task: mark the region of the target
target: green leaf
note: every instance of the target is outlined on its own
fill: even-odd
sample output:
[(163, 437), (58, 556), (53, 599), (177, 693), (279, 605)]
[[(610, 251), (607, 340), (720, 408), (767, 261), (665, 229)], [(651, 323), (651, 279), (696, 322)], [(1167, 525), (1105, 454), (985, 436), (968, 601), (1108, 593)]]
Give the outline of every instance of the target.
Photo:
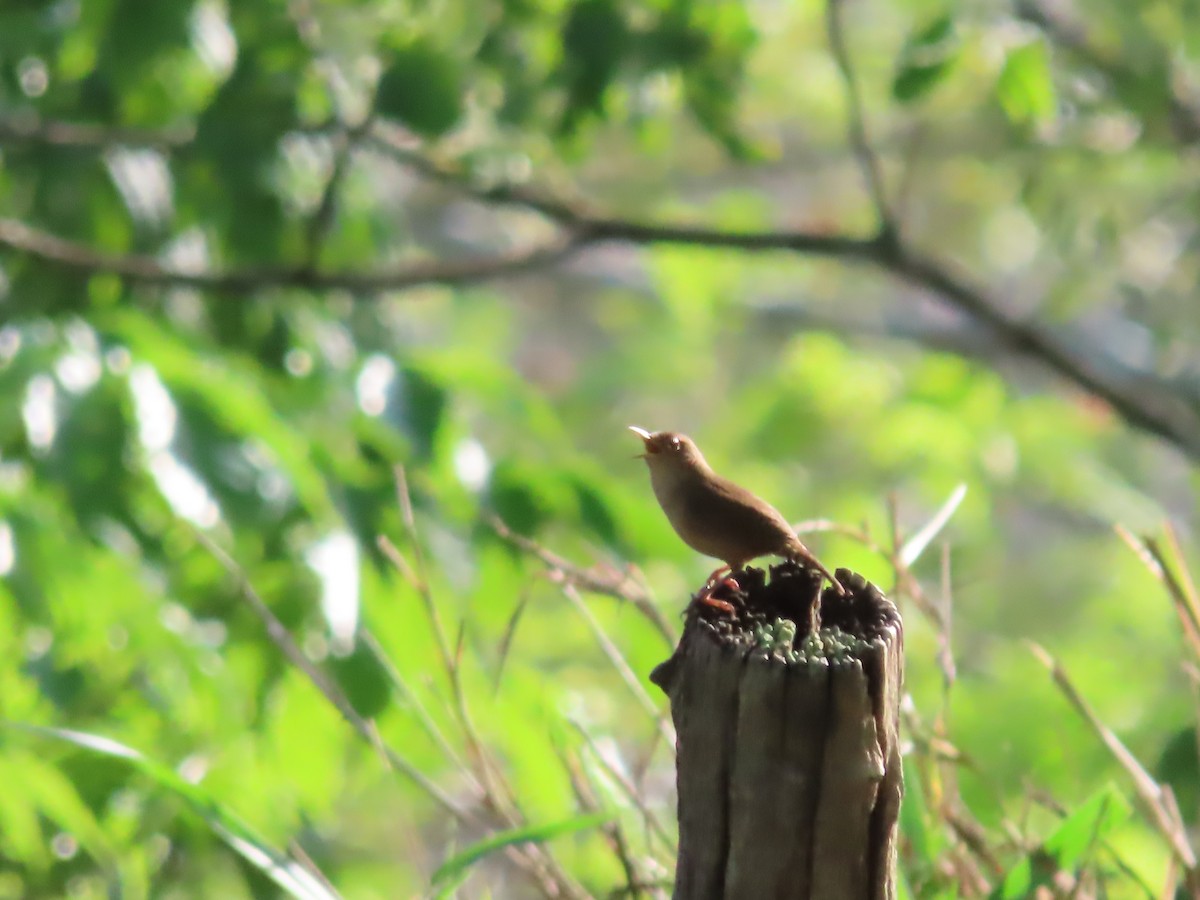
[(618, 547), (619, 539), (616, 519), (601, 486), (591, 483), (585, 476), (572, 474), (567, 476), (567, 481), (575, 493), (581, 522), (597, 535), (610, 547)]
[(583, 0), (572, 7), (562, 32), (563, 73), (567, 86), (567, 104), (561, 125), (562, 131), (569, 134), (584, 115), (602, 113), (606, 95), (630, 46), (630, 33), (621, 11), (613, 0)]
[(573, 511), (569, 485), (565, 484), (561, 472), (550, 467), (519, 459), (502, 459), (497, 461), (492, 471), (488, 487), (488, 503), (492, 511), (517, 533), (528, 536), (535, 534), (547, 522)]
[(1049, 62), (1049, 52), (1045, 43), (1039, 39), (1012, 50), (1009, 54), (996, 84), (996, 95), (1006, 115), (1014, 123), (1025, 123), (1046, 120), (1054, 115), (1056, 108), (1056, 97)]
[(1108, 784), (1095, 793), (1064, 821), (1045, 843), (1045, 849), (1056, 858), (1062, 869), (1077, 869), (1097, 844), (1106, 838), (1128, 819), (1132, 811), (1130, 804), (1113, 784)]
[(304, 900), (337, 900), (341, 896), (288, 856), (271, 846), (244, 823), (201, 788), (188, 782), (169, 767), (149, 759), (136, 750), (109, 738), (84, 732), (19, 723), (11, 723), (7, 726), (39, 736), (65, 742), (95, 754), (127, 762), (132, 768), (181, 799), (235, 852), (292, 896)]
[(480, 859), (496, 851), (515, 844), (541, 843), (562, 835), (596, 827), (612, 820), (612, 815), (607, 812), (573, 817), (553, 823), (517, 828), (497, 833), (472, 845), (443, 863), (432, 875), (431, 884), (436, 887), (453, 879)]
[(373, 719), (384, 714), (391, 698), (390, 687), (386, 672), (369, 649), (357, 643), (352, 653), (345, 656), (332, 656), (329, 665), (345, 695), (358, 714), (367, 719)]
[(421, 369), (414, 367), (405, 367), (400, 373), (396, 383), (398, 406), (395, 410), (401, 426), (413, 442), (418, 458), (424, 462), (432, 458), (437, 436), (445, 418), (448, 401), (447, 392), (439, 382)]
[(1003, 882), (991, 893), (991, 900), (1017, 900), (1031, 896), (1037, 887), (1050, 885), (1055, 873), (1061, 871), (1078, 872), (1096, 848), (1129, 818), (1132, 810), (1128, 802), (1113, 784), (1109, 784), (1093, 795), (1065, 819), (1043, 844), (1032, 852), (1007, 873)]
[(462, 86), (459, 68), (449, 55), (426, 39), (416, 39), (397, 50), (391, 64), (381, 77), (376, 91), (376, 109), (381, 113), (401, 120), (414, 131), (427, 137), (439, 137), (454, 128), (462, 114)]
[(273, 462), (288, 478), (297, 497), (312, 517), (319, 519), (333, 513), (333, 503), (322, 475), (311, 459), (311, 441), (273, 409), (265, 394), (260, 371), (241, 357), (216, 353), (190, 345), (151, 319), (138, 313), (123, 310), (104, 318), (102, 333), (122, 341), (130, 349), (136, 361), (150, 363), (180, 408), (195, 413), (202, 410), (214, 428), (237, 438), (261, 442), (274, 457)]
[(72, 507), (81, 522), (92, 523), (105, 518), (129, 522), (128, 506), (136, 494), (137, 477), (128, 464), (132, 456), (132, 445), (124, 387), (116, 378), (105, 377), (80, 397), (69, 397), (60, 404), (65, 410), (54, 446), (44, 461), (44, 473), (65, 486)]
[(911, 102), (930, 92), (952, 68), (959, 56), (960, 47), (953, 19), (948, 15), (943, 15), (918, 32), (910, 36), (900, 53), (892, 86), (893, 98), (903, 103)]
[(1187, 814), (1200, 808), (1200, 751), (1197, 746), (1196, 729), (1188, 723), (1166, 739), (1154, 770), (1155, 778), (1169, 784), (1175, 795), (1179, 807), (1185, 811), (1185, 818), (1192, 823), (1194, 814)]

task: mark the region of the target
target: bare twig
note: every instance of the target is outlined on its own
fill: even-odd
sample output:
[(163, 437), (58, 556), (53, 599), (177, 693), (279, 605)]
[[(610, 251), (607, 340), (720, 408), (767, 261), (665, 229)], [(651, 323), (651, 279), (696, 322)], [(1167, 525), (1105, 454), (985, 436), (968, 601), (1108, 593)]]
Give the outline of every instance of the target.
[(474, 724), (462, 685), (459, 662), (460, 651), (451, 647), (427, 578), (423, 554), (416, 528), (407, 482), (403, 468), (398, 466), (395, 470), (396, 488), (402, 518), (415, 562), (413, 566), (396, 562), (403, 559), (398, 549), (382, 535), (376, 542), (384, 554), (403, 573), (410, 573), (413, 579), (412, 584), (421, 601), (454, 702), (453, 709), (470, 755), (477, 769), (477, 777), (482, 785), (486, 802), (512, 826), (518, 825), (520, 818), (512, 792)]
[(1178, 562), (1178, 581), (1180, 592), (1199, 623), (1200, 621), (1200, 594), (1186, 562), (1177, 530), (1171, 522), (1167, 521), (1164, 525), (1164, 533), (1173, 556)]
[(412, 709), (422, 728), (442, 753), (470, 782), (473, 789), (482, 797), (483, 789), (476, 780), (474, 774), (450, 743), (417, 694), (411, 687), (370, 630), (362, 629), (359, 634), (359, 639), (380, 665), (386, 675), (393, 685), (400, 693), (402, 698)]
[(0, 144), (22, 144), (69, 149), (103, 149), (119, 145), (128, 146), (158, 147), (172, 149), (187, 145), (194, 139), (195, 131), (192, 126), (158, 129), (150, 129), (49, 120), (33, 115), (0, 117)]
[(218, 562), (234, 581), (240, 594), (263, 624), (268, 636), (289, 662), (305, 675), (308, 679), (366, 742), (382, 751), (389, 766), (403, 774), (443, 808), (465, 823), (479, 825), (477, 817), (452, 798), (411, 763), (386, 745), (379, 744), (377, 733), (370, 722), (358, 714), (337, 685), (305, 655), (286, 628), (257, 593), (243, 570), (234, 560), (202, 532), (192, 531), (197, 540)]
[(675, 746), (675, 733), (673, 727), (665, 719), (662, 712), (642, 685), (619, 649), (606, 632), (572, 584), (566, 583), (561, 586), (563, 593), (580, 614), (605, 654), (638, 703), (656, 724), (662, 736), (670, 746)]
[(641, 814), (649, 832), (655, 836), (665, 849), (672, 854), (676, 853), (677, 845), (637, 787), (626, 775), (614, 766), (610, 762), (600, 750), (594, 739), (581, 722), (571, 720), (572, 725), (584, 740), (597, 763), (620, 789)]
[[(603, 809), (583, 770), (578, 757), (569, 747), (556, 747), (560, 760), (567, 775), (578, 804), (585, 812), (594, 813)], [(619, 819), (615, 818), (604, 824), (601, 829), (623, 869), (627, 886), (639, 885), (641, 881), (634, 858)], [(635, 888), (633, 897), (641, 897), (641, 892)]]
[[(411, 568), (406, 565), (401, 570), (407, 569), (416, 580), (414, 585), (420, 598), (434, 635), (443, 665), (452, 681), (456, 676), (456, 667), (443, 623), (428, 580), (423, 551), (415, 523), (415, 516), (405, 470), (402, 466), (396, 466), (393, 471), (397, 501), (414, 564)], [(381, 539), (380, 546), (386, 546)], [(392, 556), (400, 556), (395, 551)]]
[[(397, 500), (414, 561), (411, 566), (391, 541), (381, 536), (377, 542), (381, 550), (412, 585), (422, 602), (454, 700), (454, 710), (469, 753), (476, 767), (475, 778), (482, 787), (483, 798), (489, 809), (510, 828), (523, 826), (524, 819), (511, 786), (480, 735), (471, 716), (461, 678), (461, 658), (463, 647), (464, 630), (460, 626), (454, 647), (450, 644), (432, 592), (405, 472), (400, 465), (394, 469)], [(535, 843), (508, 847), (505, 854), (532, 877), (546, 896), (582, 898), (588, 895), (566, 872), (546, 847)]]
[(953, 589), (951, 581), (951, 562), (950, 545), (945, 541), (942, 545), (941, 570), (941, 601), (939, 605), (941, 626), (938, 632), (938, 663), (943, 675), (942, 715), (948, 711), (950, 704), (950, 693), (956, 680), (957, 673), (953, 650), (952, 630), (953, 624)]
[(674, 647), (678, 640), (675, 632), (654, 601), (649, 591), (626, 572), (596, 568), (583, 568), (556, 554), (532, 539), (513, 532), (500, 518), (492, 516), (487, 520), (499, 536), (521, 551), (534, 557), (547, 567), (553, 581), (573, 584), (589, 592), (611, 597), (629, 603), (655, 627), (669, 647)]
[(845, 85), (848, 113), (848, 126), (850, 141), (878, 216), (880, 235), (885, 238), (895, 238), (897, 225), (892, 213), (879, 161), (869, 137), (861, 89), (849, 53), (842, 23), (842, 7), (844, 0), (826, 0), (826, 28), (830, 48)]
[(1180, 568), (1182, 575), (1178, 576), (1158, 541), (1152, 538), (1138, 539), (1122, 526), (1116, 525), (1115, 531), (1143, 562), (1151, 573), (1164, 587), (1178, 616), (1186, 641), (1195, 661), (1200, 662), (1200, 602), (1186, 566), (1182, 564), (1179, 545), (1175, 535), (1168, 525), (1167, 534), (1175, 559), (1181, 562)]
[(912, 600), (920, 611), (940, 632), (946, 628), (942, 618), (941, 605), (932, 600), (908, 567), (898, 555), (898, 551), (883, 547), (864, 529), (824, 519), (813, 519), (795, 523), (793, 527), (800, 535), (816, 532), (830, 532), (844, 535), (858, 542), (884, 560), (892, 567), (896, 581), (896, 592), (901, 592)]
[(989, 887), (988, 878), (995, 879), (1002, 877), (1005, 869), (989, 845), (986, 833), (981, 824), (962, 809), (945, 805), (940, 811), (943, 818), (953, 832), (974, 857), (982, 863), (988, 871), (987, 877), (976, 867), (972, 866), (972, 880), (975, 888), (981, 892), (986, 892)]
[(1186, 827), (1179, 815), (1169, 788), (1157, 782), (1113, 732), (1103, 723), (1078, 691), (1060, 663), (1038, 644), (1029, 641), (1030, 651), (1050, 672), (1055, 684), (1130, 777), (1144, 812), (1167, 843), (1176, 859), (1185, 871), (1189, 884), (1196, 882), (1197, 859), (1188, 839)]
[(518, 624), (528, 603), (528, 596), (522, 596), (509, 618), (501, 637), (498, 649), (496, 670), (493, 681), (493, 693), (497, 693), (500, 687), (506, 663), (515, 637)]

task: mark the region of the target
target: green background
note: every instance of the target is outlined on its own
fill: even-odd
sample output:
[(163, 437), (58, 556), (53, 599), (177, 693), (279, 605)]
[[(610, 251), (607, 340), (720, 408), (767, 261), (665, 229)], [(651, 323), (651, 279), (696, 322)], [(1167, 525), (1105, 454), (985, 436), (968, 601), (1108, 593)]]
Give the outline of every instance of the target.
[[(0, 5), (0, 717), (0, 897), (500, 896), (665, 896), (674, 866), (673, 762), (664, 699), (646, 677), (669, 653), (688, 597), (712, 566), (676, 539), (654, 502), (629, 424), (691, 433), (716, 469), (771, 499), (828, 565), (855, 568), (896, 597), (907, 622), (906, 796), (900, 864), (906, 897), (1050, 896), (1169, 897), (1198, 808), (1196, 686), (1200, 644), (1185, 627), (1200, 439), (1200, 316), (1196, 313), (1200, 18), (1190, 2), (1078, 4), (683, 0), (482, 0), (475, 2), (20, 0)], [(1179, 814), (1148, 815), (1129, 771), (1046, 671), (1030, 642), (1050, 652), (1097, 716), (1177, 799)], [(1173, 585), (1112, 530), (1158, 538)], [(495, 518), (537, 545), (517, 546), (496, 532)]]

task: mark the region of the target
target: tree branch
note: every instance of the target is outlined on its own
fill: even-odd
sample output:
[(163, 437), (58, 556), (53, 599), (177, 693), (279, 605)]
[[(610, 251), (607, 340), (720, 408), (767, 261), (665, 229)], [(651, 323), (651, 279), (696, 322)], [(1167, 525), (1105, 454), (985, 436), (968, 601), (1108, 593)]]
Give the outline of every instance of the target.
[(1139, 391), (1134, 378), (1109, 375), (1105, 370), (1114, 370), (1109, 357), (1099, 348), (1079, 343), (1078, 350), (1033, 324), (1012, 316), (999, 302), (957, 276), (941, 262), (899, 246), (896, 253), (882, 263), (892, 273), (917, 286), (930, 291), (990, 327), (1014, 349), (1032, 356), (1085, 391), (1105, 401), (1129, 423), (1167, 440), (1191, 457), (1200, 459), (1200, 416), (1192, 405), (1177, 395), (1171, 398), (1161, 387), (1150, 397)]
[(149, 256), (136, 254), (120, 255), (108, 254), (87, 245), (71, 241), (12, 219), (0, 219), (0, 246), (88, 274), (113, 274), (139, 284), (201, 289), (219, 293), (244, 293), (267, 288), (293, 287), (314, 290), (346, 290), (363, 296), (433, 284), (451, 285), (478, 282), (546, 267), (573, 255), (586, 241), (580, 236), (569, 235), (532, 247), (495, 255), (455, 260), (423, 260), (370, 272), (319, 272), (307, 266), (281, 267), (252, 267), (221, 272), (188, 272), (164, 264)]
[(1100, 347), (1056, 338), (1034, 323), (1012, 316), (1000, 300), (955, 273), (951, 265), (907, 246), (895, 232), (884, 230), (870, 238), (803, 230), (758, 231), (725, 231), (692, 224), (652, 223), (601, 215), (520, 184), (477, 185), (465, 170), (421, 156), (378, 127), (365, 140), (429, 178), (445, 183), (484, 203), (524, 207), (559, 225), (560, 235), (546, 243), (506, 253), (469, 259), (420, 261), (372, 272), (320, 272), (306, 266), (249, 268), (222, 272), (185, 272), (143, 255), (111, 255), (10, 219), (0, 219), (0, 246), (87, 273), (111, 273), (142, 284), (188, 287), (224, 293), (241, 293), (273, 287), (295, 287), (313, 290), (343, 289), (362, 296), (431, 284), (467, 284), (548, 267), (593, 244), (617, 242), (638, 245), (670, 244), (753, 252), (781, 251), (867, 264), (935, 296), (985, 325), (1007, 346), (1038, 359), (1059, 376), (1103, 400), (1131, 424), (1167, 440), (1188, 455), (1200, 460), (1200, 415), (1192, 404), (1158, 382), (1151, 391), (1140, 389), (1151, 377), (1121, 371)]
[(100, 149), (114, 145), (151, 146), (175, 148), (187, 145), (194, 139), (195, 132), (192, 126), (174, 128), (154, 129), (67, 122), (43, 119), (37, 115), (18, 115), (0, 118), (0, 144), (23, 144), (71, 149)]
[[(587, 242), (612, 241), (643, 245), (665, 243), (737, 250), (748, 252), (783, 251), (866, 263), (935, 296), (984, 325), (1010, 349), (1035, 358), (1063, 378), (1104, 401), (1129, 423), (1163, 438), (1193, 458), (1200, 458), (1200, 417), (1193, 405), (1158, 381), (1153, 392), (1139, 391), (1139, 382), (1151, 380), (1150, 375), (1122, 374), (1103, 349), (1077, 341), (1074, 346), (1032, 323), (1009, 314), (1001, 301), (954, 273), (951, 265), (908, 247), (896, 231), (885, 228), (872, 238), (798, 231), (730, 232), (689, 225), (651, 224), (600, 216), (522, 185), (475, 186), (467, 173), (419, 155), (378, 130), (373, 136), (375, 145), (425, 176), (462, 190), (479, 200), (528, 208), (563, 226), (574, 228)], [(868, 159), (873, 159), (869, 146), (863, 145)], [(856, 140), (866, 140), (863, 131)]]
[(308, 223), (306, 231), (306, 254), (308, 267), (315, 271), (320, 267), (320, 257), (333, 226), (338, 211), (340, 194), (354, 160), (354, 155), (371, 129), (375, 116), (372, 109), (361, 123), (345, 126), (332, 133), (333, 158), (330, 171), (318, 205)]
[(848, 127), (850, 142), (877, 212), (881, 234), (894, 237), (897, 229), (888, 199), (880, 164), (869, 137), (860, 86), (851, 61), (842, 25), (841, 11), (843, 0), (826, 0), (826, 28), (831, 51), (842, 77), (845, 87), (848, 112)]
[[(1049, 3), (1044, 0), (1016, 0), (1015, 9), (1017, 16), (1037, 26), (1054, 44), (1073, 53), (1086, 65), (1094, 69), (1112, 83), (1136, 83), (1147, 77), (1134, 66), (1104, 51), (1091, 41), (1085, 18), (1065, 3)], [(1165, 69), (1162, 86), (1170, 115), (1169, 128), (1176, 141), (1184, 145), (1191, 145), (1200, 140), (1200, 110), (1194, 97), (1179, 89), (1181, 70), (1167, 46), (1161, 48)], [(1145, 111), (1131, 108), (1118, 97), (1118, 101), (1142, 120), (1146, 117)]]

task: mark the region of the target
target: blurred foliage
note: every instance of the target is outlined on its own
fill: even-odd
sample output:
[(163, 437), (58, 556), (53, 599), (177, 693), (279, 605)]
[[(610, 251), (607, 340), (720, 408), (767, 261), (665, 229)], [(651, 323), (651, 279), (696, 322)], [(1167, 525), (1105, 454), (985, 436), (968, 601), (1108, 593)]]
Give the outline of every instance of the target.
[[(1027, 637), (1050, 649), (1098, 715), (1178, 798), (1184, 825), (1200, 826), (1194, 670), (1169, 591), (1110, 530), (1114, 522), (1151, 534), (1171, 518), (1183, 543), (1178, 572), (1194, 554), (1196, 477), (1185, 449), (1151, 437), (972, 318), (874, 267), (795, 254), (615, 242), (510, 279), (361, 292), (322, 284), (323, 273), (381, 272), (503, 253), (545, 237), (546, 219), (487, 193), (523, 183), (633, 221), (702, 222), (726, 231), (800, 227), (817, 234), (869, 235), (876, 215), (848, 140), (846, 92), (827, 42), (824, 4), (691, 0), (344, 2), (21, 0), (0, 5), (0, 215), (115, 258), (146, 259), (185, 272), (250, 273), (222, 289), (117, 277), (109, 265), (65, 264), (52, 253), (0, 251), (0, 707), (0, 736), (0, 897), (327, 896), (525, 896), (541, 892), (662, 894), (673, 869), (673, 764), (663, 700), (647, 681), (707, 563), (679, 543), (654, 505), (627, 423), (690, 431), (713, 464), (819, 529), (805, 538), (828, 563), (857, 569), (893, 592), (907, 618), (910, 751), (901, 866), (908, 897), (1163, 896), (1175, 874), (1168, 839), (1142, 813), (1126, 773), (1024, 645)], [(903, 235), (994, 290), (1009, 315), (1059, 336), (1094, 367), (1125, 380), (1150, 407), (1200, 405), (1196, 151), (1199, 21), (1188, 3), (1067, 5), (862, 1), (841, 10), (875, 145)], [(964, 503), (910, 573), (892, 554), (962, 484)], [(577, 593), (492, 526), (495, 518), (599, 579)], [(433, 178), (397, 148), (452, 165), (459, 178)]]

